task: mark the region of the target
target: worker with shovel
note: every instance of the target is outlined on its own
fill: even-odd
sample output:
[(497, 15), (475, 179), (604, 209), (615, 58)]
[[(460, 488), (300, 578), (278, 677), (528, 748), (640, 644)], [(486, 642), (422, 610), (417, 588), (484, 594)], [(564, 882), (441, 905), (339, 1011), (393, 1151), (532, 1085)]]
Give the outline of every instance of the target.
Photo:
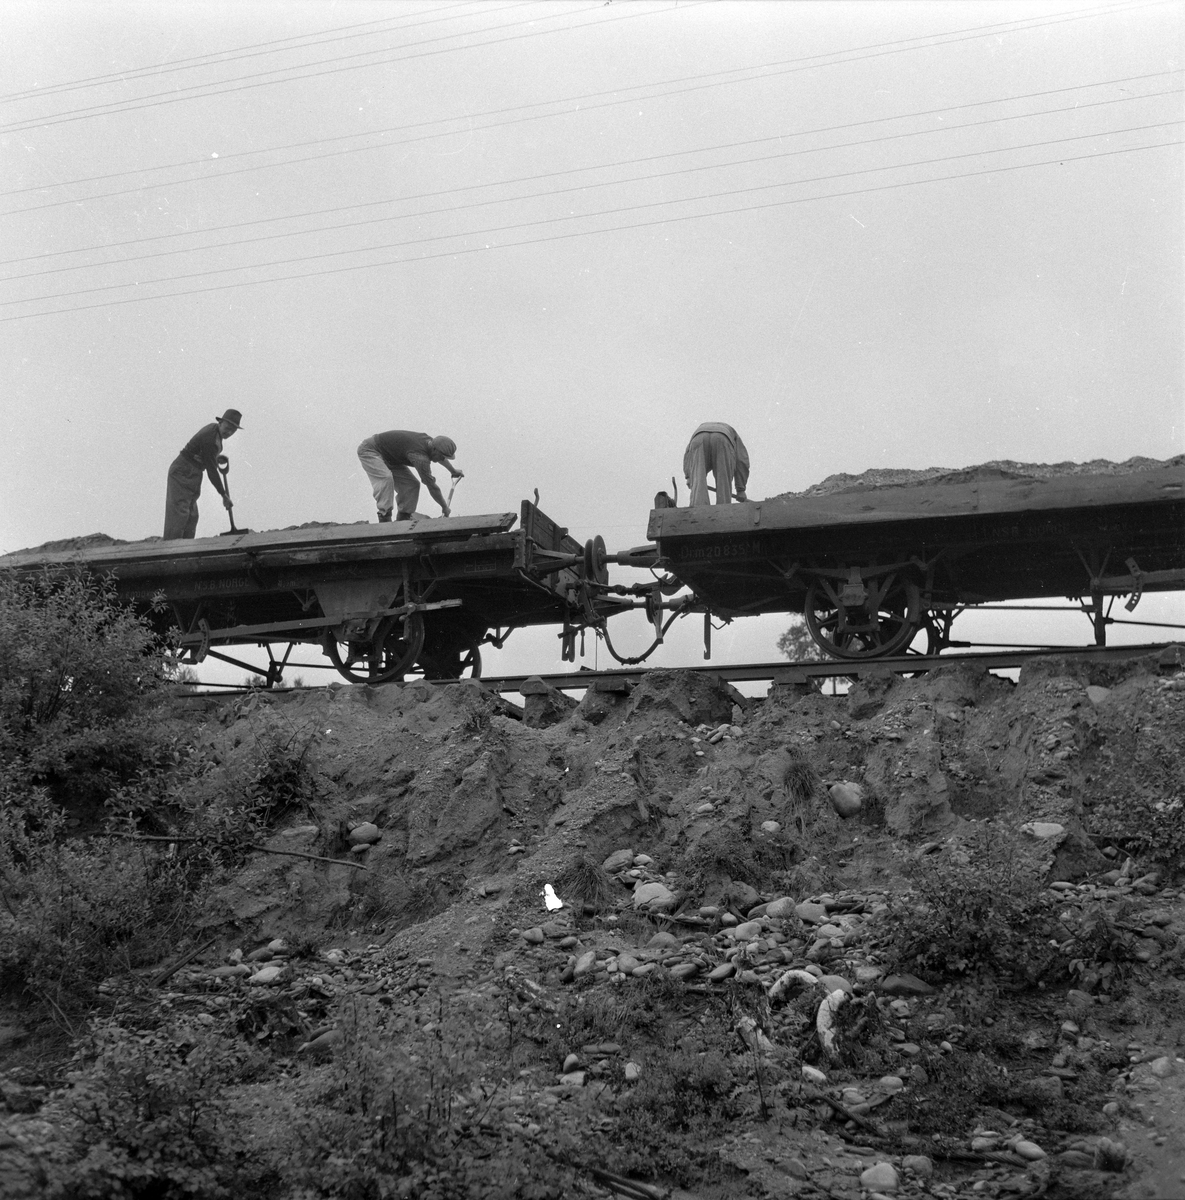
[(232, 503), (219, 472), (219, 462), (224, 440), (234, 434), (241, 426), (241, 412), (228, 408), (216, 421), (201, 428), (181, 451), (169, 468), (168, 476), (164, 533), (164, 539), (194, 538), (199, 516), (197, 502), (201, 488), (203, 470), (222, 498), (224, 508), (230, 513)]
[[(371, 482), (380, 522), (390, 522), (396, 503), (398, 507), (394, 519), (398, 521), (409, 520), (414, 515), (422, 481), (446, 517), (450, 515), (451, 490), (447, 501), (432, 475), (432, 462), (444, 465), (454, 480), (453, 489), (464, 474), (450, 463), (458, 451), (452, 438), (402, 430), (393, 430), (368, 437), (358, 447), (358, 457)], [(413, 469), (419, 474), (420, 480), (412, 473)]]
[[(748, 452), (736, 430), (724, 423), (709, 422), (700, 425), (693, 434), (685, 452), (683, 467), (690, 493), (689, 502), (692, 507), (713, 504), (708, 492), (715, 490), (715, 504), (732, 503), (734, 483), (738, 502), (747, 501), (746, 489), (750, 468)], [(714, 489), (706, 481), (709, 471), (716, 481)]]

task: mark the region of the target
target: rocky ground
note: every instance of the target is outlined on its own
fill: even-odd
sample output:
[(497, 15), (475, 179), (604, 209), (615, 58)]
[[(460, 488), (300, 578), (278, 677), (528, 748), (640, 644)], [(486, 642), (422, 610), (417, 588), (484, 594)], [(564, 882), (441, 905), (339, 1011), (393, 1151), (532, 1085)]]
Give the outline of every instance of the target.
[[(518, 1190), (454, 1194), (659, 1197), (920, 1196), (1174, 1197), (1185, 1194), (1185, 898), (1167, 868), (1185, 789), (1185, 673), (1173, 655), (1106, 667), (1053, 659), (1024, 668), (1018, 684), (958, 666), (918, 678), (872, 678), (835, 697), (798, 685), (754, 701), (697, 674), (653, 670), (634, 691), (589, 691), (579, 704), (539, 684), (520, 710), (471, 681), (175, 701), (214, 764), (205, 788), (228, 787), (255, 743), (277, 732), (305, 749), (315, 788), (241, 868), (220, 880), (169, 962), (103, 981), (104, 1016), (154, 1030), (181, 1026), (251, 1047), (254, 1065), (218, 1097), (247, 1148), (278, 1182), (303, 1153), (310, 1114), (342, 1105), (343, 1080), (400, 1047), (445, 1046), (453, 1082), (436, 1135), (517, 1148)], [(0, 1190), (6, 1198), (42, 1195), (78, 1130), (80, 1075), (67, 1073), (49, 1027), (15, 1006), (0, 1017)], [(364, 1195), (341, 1182), (360, 1143), (340, 1124), (321, 1157), (341, 1170), (303, 1187), (275, 1182), (270, 1195)], [(562, 1175), (529, 1191), (539, 1162)]]

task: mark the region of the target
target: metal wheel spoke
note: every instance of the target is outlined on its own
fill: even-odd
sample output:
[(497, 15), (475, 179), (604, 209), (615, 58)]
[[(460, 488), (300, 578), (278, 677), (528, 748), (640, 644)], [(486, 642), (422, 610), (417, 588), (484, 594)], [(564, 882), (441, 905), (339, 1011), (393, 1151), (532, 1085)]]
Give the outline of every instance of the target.
[(804, 607), (804, 616), (808, 629), (817, 645), (833, 657), (857, 660), (891, 655), (907, 646), (913, 639), (921, 623), (920, 590), (912, 580), (894, 572), (865, 582), (866, 595), (861, 603), (841, 604), (839, 594), (826, 576), (819, 576), (811, 583)]

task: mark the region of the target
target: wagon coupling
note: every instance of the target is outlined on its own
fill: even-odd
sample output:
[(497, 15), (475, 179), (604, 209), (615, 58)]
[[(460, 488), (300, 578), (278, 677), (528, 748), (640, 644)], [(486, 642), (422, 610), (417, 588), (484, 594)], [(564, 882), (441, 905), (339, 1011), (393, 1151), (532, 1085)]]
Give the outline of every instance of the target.
[(623, 566), (645, 569), (657, 566), (659, 562), (659, 554), (656, 546), (649, 544), (614, 553), (608, 553), (603, 537), (598, 535), (587, 541), (580, 553), (560, 553), (534, 548), (532, 556), (532, 570), (535, 575), (553, 574), (566, 569), (582, 569), (585, 581), (600, 588), (608, 587), (608, 567), (610, 563)]

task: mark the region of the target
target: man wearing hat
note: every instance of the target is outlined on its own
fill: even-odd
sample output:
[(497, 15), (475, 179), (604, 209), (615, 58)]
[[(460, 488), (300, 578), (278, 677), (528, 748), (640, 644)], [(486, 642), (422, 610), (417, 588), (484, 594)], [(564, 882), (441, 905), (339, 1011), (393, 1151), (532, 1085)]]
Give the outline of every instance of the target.
[(217, 460), (222, 451), (223, 441), (240, 428), (241, 412), (228, 408), (221, 417), (200, 429), (181, 451), (169, 468), (167, 488), (164, 539), (194, 538), (198, 521), (198, 500), (204, 470), (214, 487), (222, 497), (223, 507), (229, 511), (233, 507), (219, 473)]
[[(402, 430), (392, 430), (368, 437), (359, 445), (357, 453), (362, 466), (371, 481), (380, 522), (390, 522), (396, 501), (398, 506), (394, 520), (409, 520), (415, 512), (421, 479), (446, 518), (451, 513), (447, 503), (431, 472), (432, 462), (444, 465), (454, 480), (462, 478), (464, 473), (454, 468), (450, 460), (456, 456), (456, 445), (452, 438)], [(421, 476), (419, 481), (412, 472), (413, 468)]]

